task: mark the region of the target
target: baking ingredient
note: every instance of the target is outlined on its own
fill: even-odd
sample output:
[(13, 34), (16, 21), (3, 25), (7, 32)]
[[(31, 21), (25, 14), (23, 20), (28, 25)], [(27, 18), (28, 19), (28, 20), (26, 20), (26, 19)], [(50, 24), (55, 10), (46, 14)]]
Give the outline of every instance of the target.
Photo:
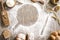
[(14, 7), (16, 2), (14, 1), (16, 0), (7, 0), (6, 3), (7, 6), (10, 7)]
[(21, 33), (17, 35), (16, 40), (25, 40), (26, 39), (26, 35), (22, 33)]
[(56, 5), (59, 0), (50, 0), (50, 2), (54, 5)]
[(5, 39), (6, 39), (10, 37), (11, 37), (11, 33), (10, 30), (4, 30), (2, 34)]
[(3, 0), (2, 0), (1, 5), (2, 3), (2, 9), (1, 16), (2, 26), (9, 26), (9, 22), (8, 13), (5, 9), (3, 5)]
[(58, 4), (54, 9), (55, 12), (58, 12), (60, 9), (60, 4)]
[(60, 35), (60, 30), (58, 31), (52, 32), (50, 35), (50, 39), (53, 40), (60, 40), (60, 36), (59, 33)]
[(3, 25), (1, 26), (9, 26), (9, 21), (8, 14), (6, 10), (3, 10), (1, 14), (1, 20)]

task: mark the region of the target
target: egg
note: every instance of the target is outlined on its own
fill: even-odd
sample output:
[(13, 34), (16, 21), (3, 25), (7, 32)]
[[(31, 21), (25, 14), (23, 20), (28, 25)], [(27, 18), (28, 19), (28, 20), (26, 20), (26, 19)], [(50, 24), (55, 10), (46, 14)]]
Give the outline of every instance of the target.
[(51, 3), (55, 5), (56, 4), (58, 4), (56, 3), (60, 0), (50, 0)]
[(60, 10), (60, 4), (58, 4), (54, 9), (55, 13), (56, 12)]

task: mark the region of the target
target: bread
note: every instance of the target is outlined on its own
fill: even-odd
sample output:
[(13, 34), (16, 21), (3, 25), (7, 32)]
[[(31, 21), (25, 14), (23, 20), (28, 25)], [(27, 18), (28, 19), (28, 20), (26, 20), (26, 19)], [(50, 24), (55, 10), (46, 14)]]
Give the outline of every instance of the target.
[(11, 33), (10, 30), (4, 30), (2, 34), (5, 39), (6, 39), (10, 37), (11, 37)]
[(1, 18), (3, 26), (9, 26), (9, 21), (8, 14), (6, 10), (3, 10), (1, 14)]
[(58, 31), (52, 32), (49, 39), (52, 40), (60, 40), (60, 30)]
[(21, 33), (16, 36), (16, 40), (25, 40), (26, 39), (26, 35)]

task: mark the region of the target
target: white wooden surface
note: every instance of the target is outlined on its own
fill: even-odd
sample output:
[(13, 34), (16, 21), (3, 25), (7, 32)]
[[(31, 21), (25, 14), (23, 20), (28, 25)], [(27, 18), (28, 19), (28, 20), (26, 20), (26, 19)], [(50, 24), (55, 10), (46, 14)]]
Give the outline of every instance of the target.
[[(51, 14), (45, 12), (42, 8), (42, 6), (39, 4), (38, 3), (33, 3), (33, 2), (31, 2), (30, 0), (18, 0), (19, 2), (22, 2), (23, 4), (17, 5), (11, 9), (9, 9), (8, 13), (9, 13), (9, 18), (10, 18), (11, 25), (8, 27), (12, 31), (13, 34), (18, 34), (19, 32), (28, 33), (30, 36), (29, 36), (30, 40), (34, 39), (33, 40), (47, 40), (47, 38), (46, 37), (49, 36), (50, 32), (55, 31), (55, 30), (59, 30), (60, 29), (60, 26), (58, 25), (57, 21), (56, 21), (51, 17), (53, 14), (51, 13)], [(13, 31), (14, 26), (15, 27), (15, 26), (18, 22), (16, 17), (17, 16), (17, 10), (21, 7), (27, 4), (32, 5), (37, 8), (38, 14), (39, 14), (38, 21), (35, 24), (31, 26), (22, 26), (22, 25), (20, 25)], [(42, 29), (43, 29), (43, 32), (42, 32)], [(46, 23), (46, 21), (48, 22)], [(60, 14), (59, 15), (60, 15)], [(43, 29), (44, 28), (44, 29)], [(42, 33), (41, 33), (42, 32)], [(31, 34), (32, 33), (32, 34)]]

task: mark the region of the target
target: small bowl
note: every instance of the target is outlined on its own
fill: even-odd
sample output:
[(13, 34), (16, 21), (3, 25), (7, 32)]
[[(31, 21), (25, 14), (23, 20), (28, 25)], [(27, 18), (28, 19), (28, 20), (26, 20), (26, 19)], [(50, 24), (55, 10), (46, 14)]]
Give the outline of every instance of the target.
[[(14, 7), (16, 3), (16, 0), (13, 0), (14, 4), (12, 6), (11, 4), (12, 2), (9, 3), (9, 1), (6, 1), (6, 6), (10, 8)], [(10, 7), (10, 5), (11, 5), (11, 6)]]

